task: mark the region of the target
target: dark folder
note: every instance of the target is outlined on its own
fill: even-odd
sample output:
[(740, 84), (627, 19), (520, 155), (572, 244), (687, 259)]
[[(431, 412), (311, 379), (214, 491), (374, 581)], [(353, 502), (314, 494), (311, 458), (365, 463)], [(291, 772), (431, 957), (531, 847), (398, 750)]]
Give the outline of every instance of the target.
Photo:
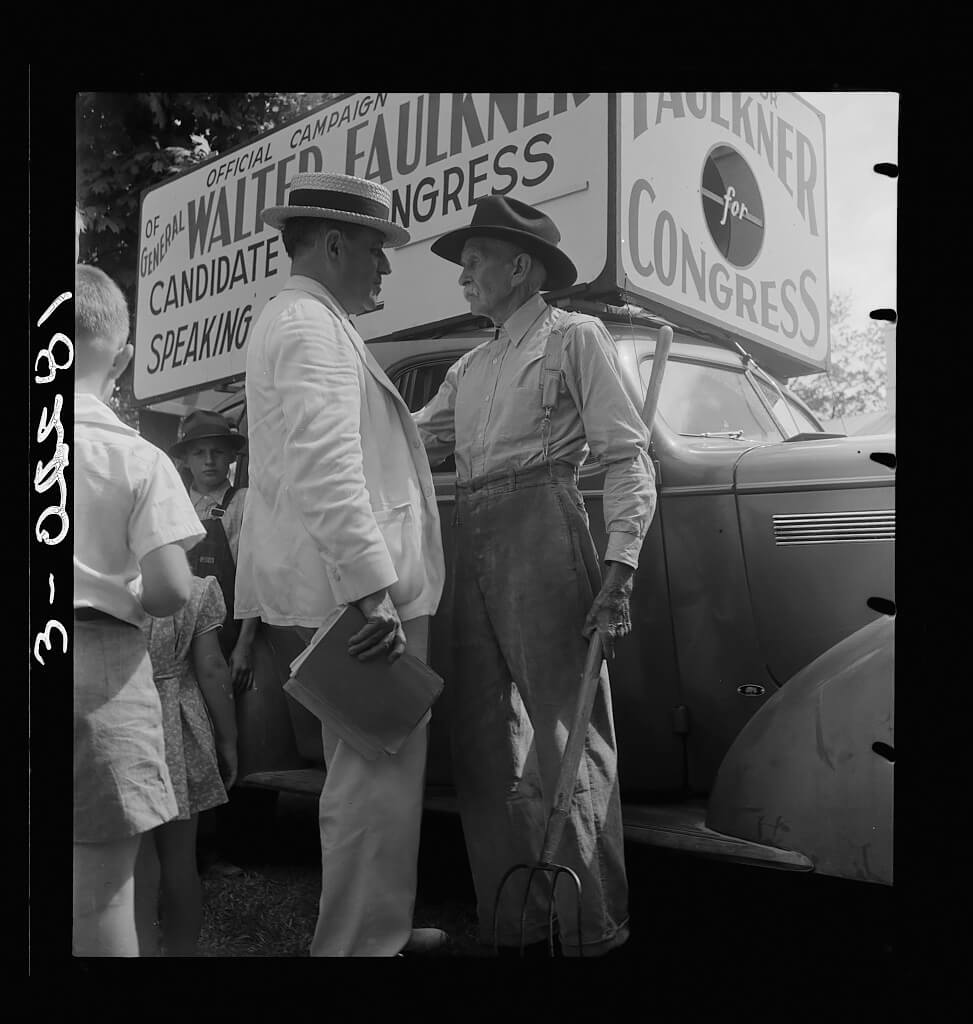
[(304, 651), (291, 664), (292, 677), (284, 684), (284, 690), (357, 750), (366, 759), (395, 754), (422, 721), (443, 689), (443, 679), (419, 659), (406, 652), (390, 665), (384, 655), (363, 662), (348, 654), (348, 639), (361, 629), (366, 620), (357, 607), (350, 605), (343, 610), (339, 609), (317, 632)]

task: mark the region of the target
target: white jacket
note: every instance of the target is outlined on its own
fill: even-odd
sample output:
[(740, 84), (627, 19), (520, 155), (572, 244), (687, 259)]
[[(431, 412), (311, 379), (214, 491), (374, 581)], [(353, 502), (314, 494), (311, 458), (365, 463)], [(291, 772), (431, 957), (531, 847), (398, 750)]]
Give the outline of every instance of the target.
[(347, 315), (323, 285), (310, 278), (294, 274), (262, 310), (248, 342), (246, 388), (249, 443), (249, 491), (243, 519), (236, 576), (235, 617), (259, 616), (269, 624), (317, 627), (335, 608), (387, 587), (402, 620), (435, 613), (441, 597), (445, 572), (436, 495), (426, 453), (406, 404), (369, 351)]

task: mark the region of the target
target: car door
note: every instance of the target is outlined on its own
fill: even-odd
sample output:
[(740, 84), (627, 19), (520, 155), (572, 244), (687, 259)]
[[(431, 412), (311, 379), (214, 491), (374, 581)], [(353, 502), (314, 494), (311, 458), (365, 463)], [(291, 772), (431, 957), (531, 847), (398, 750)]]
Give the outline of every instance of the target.
[[(661, 488), (658, 512), (652, 529), (660, 532), (668, 590), (666, 594), (676, 661), (658, 663), (657, 679), (687, 708), (686, 767), (688, 789), (699, 794), (707, 792), (723, 758), (740, 730), (776, 688), (766, 671), (751, 608), (746, 567), (733, 488), (734, 466), (749, 448), (782, 440), (782, 435), (740, 365), (730, 366), (721, 358), (709, 360), (678, 348), (667, 363), (651, 446), (660, 464)], [(650, 529), (640, 561), (640, 575), (651, 569), (646, 557), (652, 534)], [(652, 361), (645, 357), (639, 362), (643, 385), (648, 383)], [(637, 582), (634, 597), (638, 613), (644, 598), (644, 583)], [(658, 615), (662, 605), (642, 604), (642, 616)], [(678, 685), (668, 675), (674, 669), (678, 675)]]

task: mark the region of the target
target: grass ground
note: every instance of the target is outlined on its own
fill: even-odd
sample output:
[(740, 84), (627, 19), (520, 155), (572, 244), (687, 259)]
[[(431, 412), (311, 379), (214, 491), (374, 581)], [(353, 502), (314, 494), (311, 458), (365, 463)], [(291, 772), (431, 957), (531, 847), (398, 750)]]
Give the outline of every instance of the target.
[[(281, 796), (271, 838), (266, 837), (252, 857), (235, 857), (244, 873), (226, 878), (211, 872), (203, 875), (204, 911), (199, 954), (208, 957), (306, 957), (316, 921), (321, 875), (315, 800), (306, 798)], [(440, 927), (450, 935), (450, 942), (438, 956), (485, 956), (489, 952), (478, 944), (473, 898), (458, 820), (430, 813), (425, 819), (419, 869), (420, 880), (414, 917), (415, 927)]]
[[(199, 947), (200, 955), (208, 957), (306, 957), (316, 921), (321, 874), (305, 866), (291, 867), (271, 865), (230, 878), (204, 877), (204, 918)], [(475, 929), (475, 915), (468, 905), (455, 901), (440, 902), (434, 905), (419, 898), (413, 921), (417, 927), (440, 927), (452, 937), (442, 956), (484, 956), (488, 953), (478, 945)]]
[(242, 957), (265, 956), (292, 957), (306, 956), (315, 923), (320, 876), (302, 866), (295, 868), (273, 866), (257, 870), (247, 870), (241, 877), (203, 877), (204, 917), (199, 946), (201, 956), (220, 957)]

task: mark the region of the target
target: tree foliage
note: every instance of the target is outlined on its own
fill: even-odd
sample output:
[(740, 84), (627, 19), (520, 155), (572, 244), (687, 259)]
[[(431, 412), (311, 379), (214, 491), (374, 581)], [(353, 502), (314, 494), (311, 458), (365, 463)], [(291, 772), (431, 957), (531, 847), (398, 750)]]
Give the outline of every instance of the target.
[(872, 321), (864, 328), (854, 327), (850, 321), (851, 298), (847, 293), (839, 292), (832, 296), (830, 302), (831, 345), (827, 370), (822, 373), (792, 378), (788, 385), (811, 409), (820, 419), (830, 420), (885, 409), (888, 382), (885, 336), (882, 322)]
[[(77, 203), (83, 224), (80, 245), (80, 262), (96, 264), (118, 283), (134, 311), (139, 249), (139, 206), (143, 190), (238, 145), (248, 143), (263, 132), (278, 127), (343, 94), (328, 93), (87, 93), (78, 94), (76, 116)], [(121, 417), (137, 427), (138, 422), (131, 389), (131, 369), (120, 380), (112, 403)]]

